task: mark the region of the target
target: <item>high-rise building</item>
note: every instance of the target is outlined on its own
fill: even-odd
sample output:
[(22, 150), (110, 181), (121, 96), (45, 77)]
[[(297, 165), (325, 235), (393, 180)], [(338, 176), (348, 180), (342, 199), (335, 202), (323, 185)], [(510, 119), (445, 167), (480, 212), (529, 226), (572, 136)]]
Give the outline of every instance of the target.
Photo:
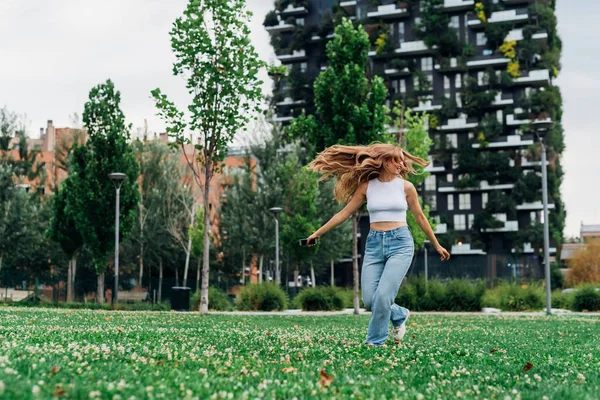
[(290, 71), (289, 76), (276, 83), (274, 98), (276, 113), (274, 120), (286, 124), (296, 115), (313, 112), (312, 82), (327, 65), (325, 45), (333, 36), (335, 23), (346, 17), (363, 26), (370, 39), (369, 72), (382, 77), (388, 90), (388, 108), (399, 102), (417, 112), (426, 111), (429, 116), (429, 134), (434, 143), (430, 156), (429, 176), (420, 191), (425, 203), (438, 221), (437, 231), (453, 255), (479, 255), (500, 254), (535, 257), (543, 246), (540, 149), (531, 120), (551, 121), (556, 123), (545, 139), (550, 152), (548, 181), (550, 204), (551, 253), (555, 253), (562, 240), (565, 213), (560, 194), (561, 176), (560, 155), (564, 147), (561, 120), (561, 94), (552, 82), (559, 72), (561, 43), (556, 31), (555, 0), (409, 0), (405, 1), (381, 0), (276, 0), (274, 9), (264, 19), (278, 58)]

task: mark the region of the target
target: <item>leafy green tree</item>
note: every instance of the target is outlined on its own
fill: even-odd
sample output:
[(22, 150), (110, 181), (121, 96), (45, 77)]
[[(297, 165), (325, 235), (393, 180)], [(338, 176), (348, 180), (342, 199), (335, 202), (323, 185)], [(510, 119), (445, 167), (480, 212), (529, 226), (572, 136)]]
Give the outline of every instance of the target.
[(134, 224), (136, 209), (139, 197), (137, 182), (139, 168), (131, 147), (128, 143), (130, 126), (125, 124), (125, 117), (120, 108), (120, 92), (116, 91), (112, 82), (108, 80), (90, 90), (89, 100), (84, 106), (83, 121), (89, 138), (85, 145), (74, 144), (70, 174), (68, 178), (73, 189), (72, 204), (67, 205), (71, 210), (77, 231), (81, 234), (84, 244), (90, 252), (98, 275), (98, 302), (104, 302), (104, 276), (110, 256), (114, 249), (115, 225), (111, 223), (114, 219), (116, 197), (113, 185), (109, 178), (109, 173), (120, 172), (126, 175), (121, 187), (120, 203), (121, 211), (120, 233), (122, 237), (126, 237)]
[(195, 221), (194, 225), (190, 227), (189, 234), (191, 238), (191, 254), (197, 261), (196, 291), (197, 293), (200, 289), (201, 261), (204, 249), (204, 227), (203, 223), (204, 219), (204, 207), (200, 206), (196, 211)]
[[(251, 42), (249, 24), (251, 13), (245, 11), (245, 2), (241, 0), (224, 1), (220, 0), (190, 0), (182, 17), (177, 18), (171, 31), (172, 47), (176, 60), (173, 70), (175, 75), (185, 76), (192, 103), (187, 108), (190, 114), (187, 122), (184, 113), (158, 89), (151, 91), (160, 115), (166, 122), (168, 132), (180, 146), (189, 142), (185, 134), (186, 130), (196, 132), (200, 137), (195, 147), (198, 153), (194, 155), (200, 167), (195, 167), (193, 162), (189, 162), (197, 182), (202, 190), (204, 207), (208, 205), (210, 182), (227, 154), (227, 150), (235, 134), (249, 122), (262, 97), (260, 87), (262, 83), (257, 76), (260, 69), (267, 65), (260, 60)], [(204, 213), (203, 273), (200, 308), (201, 313), (208, 313), (209, 247), (210, 213)]]

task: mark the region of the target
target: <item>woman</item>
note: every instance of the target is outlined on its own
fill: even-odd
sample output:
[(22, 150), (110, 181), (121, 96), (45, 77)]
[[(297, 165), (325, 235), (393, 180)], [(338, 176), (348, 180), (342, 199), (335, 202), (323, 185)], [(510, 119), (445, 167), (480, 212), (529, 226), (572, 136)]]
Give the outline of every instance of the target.
[(370, 231), (368, 235), (362, 267), (361, 280), (363, 302), (372, 312), (365, 344), (379, 346), (384, 345), (389, 333), (389, 321), (393, 324), (393, 339), (398, 342), (404, 337), (406, 324), (409, 313), (407, 309), (394, 304), (400, 285), (410, 267), (414, 252), (414, 242), (406, 221), (406, 209), (410, 209), (420, 227), (425, 233), (441, 257), (442, 261), (449, 259), (451, 255), (438, 242), (420, 206), (416, 189), (413, 184), (405, 180), (408, 175), (415, 173), (413, 164), (424, 167), (428, 165), (427, 161), (409, 154), (397, 146), (389, 144), (373, 144), (369, 146), (349, 146), (335, 145), (326, 149), (308, 166), (313, 170), (324, 174), (324, 178), (330, 176), (336, 176), (335, 196), (338, 201), (348, 203), (344, 208), (308, 238), (308, 245), (314, 245), (315, 240), (343, 222), (359, 209), (366, 199), (370, 220)]

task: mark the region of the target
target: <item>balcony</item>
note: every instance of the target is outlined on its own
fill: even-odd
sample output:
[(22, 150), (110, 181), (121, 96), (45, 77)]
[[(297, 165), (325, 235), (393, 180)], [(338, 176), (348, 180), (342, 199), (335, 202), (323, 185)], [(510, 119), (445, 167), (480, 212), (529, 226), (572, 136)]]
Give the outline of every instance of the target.
[(295, 101), (290, 97), (285, 97), (283, 101), (276, 103), (276, 106), (291, 106), (304, 105), (305, 103), (305, 101), (303, 100), (299, 100)]
[(487, 255), (485, 254), (487, 253), (480, 249), (471, 248), (471, 244), (454, 244), (456, 245), (452, 245), (451, 251), (451, 255)]
[(447, 224), (438, 223), (436, 227), (435, 235), (436, 234), (443, 234), (447, 233)]
[[(529, 242), (527, 242), (523, 244), (523, 249), (522, 253), (534, 253), (534, 250), (531, 243)], [(556, 253), (557, 250), (556, 247), (550, 247), (549, 250), (550, 253)], [(512, 249), (512, 252), (515, 253), (517, 252), (516, 249)], [(543, 251), (542, 248), (541, 251)]]
[(458, 70), (464, 68), (465, 65), (458, 62), (458, 59), (455, 57), (450, 57), (452, 58), (448, 58), (442, 59), (442, 63), (434, 65), (435, 70), (447, 71), (451, 71)]
[(519, 230), (518, 221), (514, 220), (515, 221), (504, 221), (504, 227), (496, 228), (488, 228), (483, 231), (488, 232), (516, 232)]
[[(506, 124), (509, 126), (515, 126), (528, 125), (535, 121), (544, 122), (552, 122), (551, 118), (549, 117), (545, 119), (541, 120), (519, 119), (516, 118), (515, 114), (510, 114), (506, 115)], [(522, 109), (518, 108), (514, 110), (517, 113), (522, 113), (523, 111)]]
[(391, 4), (384, 5), (380, 5), (376, 7), (369, 7), (369, 11), (366, 15), (370, 18), (376, 18), (389, 19), (400, 18), (408, 16), (408, 7), (406, 3), (398, 1)]
[(289, 116), (275, 115), (273, 118), (273, 122), (276, 122), (283, 123), (291, 121), (294, 117), (293, 116)]
[[(524, 29), (515, 29), (510, 31), (508, 35), (506, 36), (505, 41), (520, 41), (524, 39), (523, 30)], [(540, 32), (532, 35), (532, 40), (547, 40), (548, 38), (548, 33), (546, 32)]]
[(548, 69), (544, 69), (540, 70), (533, 70), (522, 74), (521, 77), (513, 79), (513, 84), (516, 85), (544, 86), (548, 86), (550, 83), (550, 74)]
[(505, 66), (512, 60), (501, 56), (476, 56), (467, 62), (467, 67), (472, 68), (484, 68), (498, 66)]
[(420, 112), (429, 112), (440, 109), (442, 108), (441, 101), (439, 100), (429, 100), (425, 101), (419, 101), (419, 105), (417, 107), (413, 108), (413, 111)]
[(440, 130), (445, 131), (451, 131), (468, 130), (477, 127), (478, 123), (476, 118), (470, 119), (465, 117), (461, 117), (463, 118), (448, 119), (447, 124), (440, 127)]
[(351, 16), (355, 16), (356, 15), (356, 11), (357, 1), (355, 0), (353, 1), (341, 1), (339, 5), (347, 14)]
[(400, 54), (415, 54), (413, 55), (419, 54), (428, 53), (433, 50), (428, 48), (424, 41), (413, 41), (411, 42), (403, 42), (399, 48), (395, 49), (395, 53)]
[(492, 107), (500, 107), (514, 104), (514, 101), (512, 93), (498, 93), (495, 98), (491, 104)]
[(307, 59), (306, 52), (305, 50), (295, 50), (291, 53), (278, 54), (277, 56), (278, 60), (283, 63), (288, 63), (300, 61), (303, 61)]
[(287, 8), (280, 12), (281, 15), (288, 16), (296, 16), (307, 15), (308, 11), (306, 7), (302, 6), (294, 7), (292, 3), (288, 4)]
[(439, 165), (440, 164), (436, 165), (436, 163), (431, 156), (428, 156), (428, 160), (430, 164), (423, 170), (426, 172), (433, 173), (440, 172), (444, 172), (447, 170), (446, 169), (443, 164)]
[[(534, 144), (534, 140), (532, 139), (523, 140), (521, 135), (509, 135), (503, 140), (489, 142), (484, 148), (502, 148), (519, 147), (528, 146)], [(478, 148), (483, 147), (478, 143), (472, 145), (473, 148)]]
[(475, 2), (474, 0), (444, 0), (444, 10), (447, 11), (451, 11), (468, 10), (473, 9)]
[[(521, 165), (519, 165), (523, 168), (532, 168), (541, 167), (542, 164), (541, 161), (532, 161), (525, 159), (527, 158), (522, 158)], [(548, 166), (549, 165), (549, 161), (546, 161), (546, 165)]]
[(536, 0), (503, 0), (503, 3), (510, 5), (521, 4), (527, 4), (532, 3)]
[(501, 184), (489, 185), (487, 181), (481, 181), (479, 187), (461, 188), (456, 188), (453, 182), (440, 182), (438, 185), (438, 191), (441, 193), (467, 192), (487, 191), (498, 190), (508, 190), (514, 188), (514, 184)]
[(292, 24), (288, 24), (284, 21), (280, 21), (278, 25), (268, 26), (264, 28), (270, 33), (277, 33), (293, 31), (296, 29), (296, 26)]
[[(542, 201), (538, 201), (536, 202), (528, 203), (524, 203), (520, 205), (517, 205), (516, 209), (519, 210), (543, 210), (543, 205)], [(549, 209), (554, 209), (555, 207), (554, 203), (549, 203), (548, 206)]]
[[(503, 11), (499, 11), (493, 12), (491, 16), (487, 21), (487, 23), (518, 22), (523, 22), (529, 20), (528, 11), (525, 7), (524, 9), (516, 9)], [(471, 14), (467, 23), (469, 27), (476, 28), (482, 28), (484, 25), (475, 15)]]
[(404, 67), (403, 65), (398, 65), (393, 63), (395, 62), (389, 62), (391, 63), (386, 63), (384, 66), (384, 71), (385, 75), (389, 76), (393, 76), (410, 75), (411, 73), (408, 67)]

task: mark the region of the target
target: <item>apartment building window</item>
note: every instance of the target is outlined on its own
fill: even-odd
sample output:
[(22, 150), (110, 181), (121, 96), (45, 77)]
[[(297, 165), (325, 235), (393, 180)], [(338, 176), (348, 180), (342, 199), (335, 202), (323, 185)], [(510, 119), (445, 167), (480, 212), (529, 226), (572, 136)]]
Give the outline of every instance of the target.
[(487, 82), (486, 75), (484, 71), (479, 71), (477, 74), (478, 85), (481, 86), (482, 86), (488, 83)]
[(537, 213), (535, 211), (531, 211), (530, 214), (530, 220), (532, 224), (535, 224), (537, 221)]
[(452, 181), (453, 183), (453, 174), (447, 174), (447, 179), (446, 177), (447, 182), (451, 183)]
[(503, 124), (503, 110), (497, 110), (497, 119), (500, 124)]
[(458, 136), (456, 133), (446, 134), (447, 145), (453, 148), (458, 148)]
[(457, 107), (461, 108), (462, 106), (462, 99), (461, 94), (457, 92), (456, 94), (455, 92), (455, 98), (457, 106)]
[(488, 193), (484, 193), (486, 192), (482, 193), (482, 208), (484, 208), (485, 210), (488, 200)]
[(489, 49), (485, 49), (484, 51), (483, 49), (483, 55), (486, 56), (491, 56), (493, 54), (493, 50)]
[(466, 220), (465, 215), (454, 215), (454, 230), (460, 231), (461, 230), (466, 230)]
[(425, 190), (428, 191), (435, 191), (436, 189), (436, 176), (434, 175), (430, 175), (426, 178), (425, 183)]
[(464, 34), (464, 41), (465, 43), (469, 43), (469, 29), (467, 29), (468, 25), (468, 18), (467, 14), (464, 14), (463, 19), (463, 26), (466, 28), (463, 30)]
[(308, 63), (304, 62), (300, 64), (300, 69), (302, 73), (306, 73), (307, 69), (307, 64)]
[(459, 16), (452, 16), (448, 25), (449, 28), (453, 28), (458, 30), (460, 27), (460, 23)]
[(474, 214), (469, 214), (468, 217), (468, 229), (471, 229), (473, 225), (474, 219)]
[(462, 210), (467, 210), (471, 209), (471, 194), (467, 193), (465, 194), (459, 194), (459, 209)]
[(426, 57), (421, 59), (421, 67), (422, 71), (432, 71), (433, 69), (433, 58), (431, 57)]
[(437, 196), (434, 194), (430, 195), (426, 195), (425, 198), (425, 204), (429, 206), (431, 211), (436, 211), (437, 209)]
[(297, 26), (304, 26), (304, 18), (296, 18), (296, 20), (295, 21)]
[(398, 25), (398, 41), (399, 47), (401, 43), (405, 42), (405, 23), (403, 22), (399, 22)]
[(484, 32), (478, 32), (476, 35), (476, 42), (477, 46), (483, 46), (487, 45), (487, 38)]
[(450, 212), (450, 210), (454, 210), (454, 198), (452, 194), (448, 194), (447, 197), (447, 208)]
[(444, 76), (444, 89), (446, 90), (450, 90), (451, 86), (450, 88), (450, 80), (448, 76)]
[(398, 92), (401, 93), (406, 93), (406, 81), (403, 79), (402, 79), (398, 81)]
[(458, 155), (456, 154), (452, 154), (452, 163), (453, 169), (459, 168), (457, 167), (459, 166), (458, 159)]
[(461, 88), (462, 83), (462, 79), (460, 74), (456, 74), (455, 77), (455, 88), (457, 89)]

